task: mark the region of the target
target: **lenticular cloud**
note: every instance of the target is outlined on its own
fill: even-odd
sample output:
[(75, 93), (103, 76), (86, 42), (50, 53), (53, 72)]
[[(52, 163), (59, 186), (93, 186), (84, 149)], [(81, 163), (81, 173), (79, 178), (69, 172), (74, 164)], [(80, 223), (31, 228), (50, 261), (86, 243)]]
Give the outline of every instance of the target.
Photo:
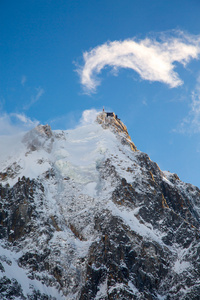
[(147, 38), (143, 40), (137, 41), (130, 39), (122, 41), (115, 41), (106, 43), (95, 48), (90, 51), (83, 54), (84, 62), (83, 67), (79, 69), (80, 79), (81, 77), (81, 83), (86, 91), (87, 93), (95, 92), (97, 86), (101, 83), (97, 76), (107, 65), (117, 71), (120, 68), (128, 68), (137, 72), (143, 80), (158, 81), (166, 84), (172, 88), (179, 86), (183, 83), (178, 74), (174, 70), (174, 62), (179, 62), (185, 66), (191, 59), (197, 59), (200, 52), (199, 37), (195, 37), (187, 36), (182, 33), (181, 36), (164, 38), (159, 42), (154, 39)]

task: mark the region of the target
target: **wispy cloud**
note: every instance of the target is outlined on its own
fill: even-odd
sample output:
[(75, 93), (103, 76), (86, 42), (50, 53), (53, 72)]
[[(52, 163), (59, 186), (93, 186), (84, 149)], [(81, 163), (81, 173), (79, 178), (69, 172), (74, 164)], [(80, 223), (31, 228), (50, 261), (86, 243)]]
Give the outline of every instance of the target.
[(1, 113), (0, 116), (0, 135), (13, 135), (18, 133), (21, 132), (29, 130), (33, 128), (39, 124), (39, 121), (35, 120), (32, 120), (25, 115), (24, 114), (14, 113), (9, 114), (7, 113)]
[(176, 129), (173, 131), (184, 134), (189, 134), (200, 133), (200, 74), (197, 78), (195, 87), (193, 91), (192, 90), (191, 95), (188, 112), (187, 116), (183, 118), (183, 119)]
[(64, 129), (64, 130), (68, 129), (72, 129), (76, 128), (80, 126), (88, 125), (94, 122), (98, 113), (101, 111), (94, 108), (91, 109), (85, 110), (83, 112), (79, 111), (81, 110), (71, 111), (63, 115), (58, 116), (53, 119), (48, 120), (47, 124), (48, 123), (54, 129)]
[(82, 114), (82, 116), (80, 120), (80, 124), (82, 125), (86, 125), (94, 123), (94, 121), (95, 121), (98, 114), (99, 114), (100, 110), (92, 109), (88, 109), (90, 110), (84, 110)]
[(43, 88), (40, 87), (35, 89), (36, 91), (36, 95), (31, 97), (31, 101), (26, 105), (24, 107), (25, 110), (29, 109), (29, 108), (39, 100), (44, 93), (45, 92)]
[(188, 115), (184, 118), (180, 124), (177, 129), (173, 130), (176, 132), (185, 134), (189, 134), (200, 133), (200, 96), (195, 92), (193, 92), (192, 95), (192, 100), (190, 104), (190, 107)]
[(21, 79), (21, 85), (24, 86), (27, 80), (27, 78), (24, 74)]
[(36, 88), (37, 93), (35, 97), (32, 97), (32, 104), (38, 101), (40, 98), (44, 93), (44, 89), (40, 87), (38, 88)]
[(95, 92), (98, 85), (100, 85), (100, 80), (96, 77), (106, 66), (111, 67), (115, 72), (120, 68), (128, 68), (137, 72), (141, 78), (145, 80), (162, 82), (173, 88), (183, 84), (183, 82), (179, 77), (178, 73), (174, 71), (175, 66), (174, 63), (178, 62), (185, 66), (192, 59), (197, 59), (200, 52), (200, 37), (187, 35), (182, 32), (176, 32), (175, 34), (170, 36), (166, 34), (159, 37), (159, 39), (151, 38), (147, 38), (143, 40), (129, 39), (122, 41), (118, 41), (108, 42), (95, 48), (90, 51), (83, 53), (84, 65), (78, 69), (78, 71), (83, 87), (87, 93)]
[(79, 118), (80, 118), (80, 112), (74, 111), (73, 111), (66, 113), (67, 114), (57, 116), (53, 119), (48, 120), (47, 124), (48, 123), (54, 129), (61, 129), (63, 130), (75, 128), (77, 126)]

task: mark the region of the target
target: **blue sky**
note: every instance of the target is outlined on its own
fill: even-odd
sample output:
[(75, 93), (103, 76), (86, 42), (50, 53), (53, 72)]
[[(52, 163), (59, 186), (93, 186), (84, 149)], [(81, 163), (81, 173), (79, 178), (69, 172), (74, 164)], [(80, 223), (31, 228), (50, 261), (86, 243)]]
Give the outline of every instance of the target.
[(200, 186), (200, 29), (200, 2), (196, 0), (158, 0), (154, 1), (140, 0), (74, 1), (48, 0), (9, 1), (1, 0), (0, 5), (0, 134), (15, 132), (19, 127), (29, 129), (38, 122), (51, 125), (53, 129), (69, 129), (77, 125), (84, 110), (105, 108), (114, 111), (127, 126), (133, 141), (140, 150), (149, 154), (150, 158), (158, 163), (161, 169), (177, 173), (182, 180)]

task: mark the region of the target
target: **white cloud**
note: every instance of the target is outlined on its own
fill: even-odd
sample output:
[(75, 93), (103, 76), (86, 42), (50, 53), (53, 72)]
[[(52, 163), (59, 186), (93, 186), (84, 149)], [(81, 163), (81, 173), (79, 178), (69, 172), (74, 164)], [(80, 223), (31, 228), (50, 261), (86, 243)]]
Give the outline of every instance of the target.
[(175, 131), (179, 133), (187, 133), (189, 134), (200, 133), (200, 96), (194, 90), (192, 93), (192, 100), (190, 104), (190, 107), (188, 115), (183, 119), (181, 123)]
[(39, 123), (39, 121), (35, 120), (34, 121), (29, 118), (24, 114), (22, 113), (23, 114), (15, 113), (11, 113), (10, 115), (11, 117), (15, 117), (18, 121), (19, 120), (20, 123), (23, 124), (24, 127), (29, 128), (37, 126)]
[(187, 115), (182, 121), (179, 125), (174, 131), (179, 133), (188, 134), (200, 133), (200, 75), (199, 75), (196, 80), (196, 84), (194, 89), (191, 93), (191, 95), (188, 113)]
[(107, 66), (112, 67), (115, 72), (120, 68), (128, 68), (134, 70), (140, 75), (142, 79), (152, 81), (158, 81), (166, 84), (172, 88), (179, 86), (183, 83), (178, 74), (174, 70), (175, 67), (174, 62), (178, 62), (185, 66), (192, 59), (197, 59), (200, 52), (200, 36), (190, 36), (180, 32), (176, 32), (176, 36), (170, 36), (164, 35), (160, 37), (160, 41), (153, 39), (147, 38), (143, 40), (137, 41), (133, 39), (129, 39), (122, 41), (118, 41), (108, 42), (95, 48), (90, 51), (83, 54), (84, 62), (83, 67), (79, 68), (78, 72), (81, 79), (81, 83), (87, 93), (96, 92), (96, 87), (100, 85), (100, 81), (96, 76)]
[(89, 109), (91, 110), (87, 110), (83, 111), (82, 116), (80, 122), (81, 125), (86, 125), (94, 123), (94, 122), (96, 119), (96, 118), (100, 111), (98, 111), (95, 109)]
[(24, 86), (27, 80), (27, 78), (24, 74), (21, 79), (21, 85)]
[(32, 120), (23, 114), (19, 114), (13, 113), (9, 114), (5, 113), (2, 113), (0, 116), (0, 135), (12, 135), (16, 134), (20, 132), (26, 131), (31, 129), (38, 125), (40, 123), (36, 120)]
[(84, 110), (83, 112), (78, 111), (80, 110), (75, 111), (71, 111), (63, 115), (58, 116), (53, 119), (48, 120), (48, 122), (53, 129), (62, 129), (64, 130), (69, 129), (73, 129), (82, 126), (86, 125), (91, 124), (95, 121), (97, 114), (102, 110), (97, 110), (93, 108), (93, 109)]
[(80, 123), (79, 118), (80, 120), (80, 112), (78, 111), (73, 111), (66, 113), (67, 114), (57, 116), (53, 119), (48, 120), (48, 122), (53, 129), (60, 129), (64, 130), (69, 129), (73, 129)]
[(45, 92), (43, 88), (40, 87), (35, 89), (36, 91), (36, 95), (31, 97), (31, 99), (30, 103), (29, 103), (26, 105), (24, 107), (25, 110), (29, 109), (32, 105), (38, 101), (44, 93)]
[(32, 98), (33, 103), (37, 102), (39, 99), (44, 93), (44, 89), (43, 89), (39, 87), (40, 88), (36, 88), (37, 93), (35, 97)]

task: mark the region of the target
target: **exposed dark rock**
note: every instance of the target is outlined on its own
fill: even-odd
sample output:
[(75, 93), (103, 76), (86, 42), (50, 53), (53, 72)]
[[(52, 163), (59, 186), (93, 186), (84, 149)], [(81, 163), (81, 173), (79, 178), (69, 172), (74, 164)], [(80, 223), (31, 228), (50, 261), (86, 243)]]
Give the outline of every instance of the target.
[(0, 210), (0, 238), (7, 237), (10, 242), (12, 242), (30, 233), (33, 229), (34, 225), (32, 221), (36, 216), (36, 212), (35, 210), (36, 206), (34, 202), (33, 196), (36, 191), (36, 187), (40, 189), (42, 193), (44, 190), (43, 186), (35, 181), (24, 177), (18, 181), (12, 189), (0, 186), (1, 203)]
[(46, 295), (43, 293), (42, 293), (38, 290), (33, 290), (33, 292), (30, 296), (29, 294), (27, 298), (29, 300), (58, 300), (54, 297)]
[(140, 236), (130, 231), (128, 227), (125, 227), (121, 221), (117, 218), (112, 216), (107, 213), (105, 217), (96, 218), (96, 226), (99, 232), (101, 232), (101, 241), (94, 244), (90, 249), (90, 255), (88, 261), (86, 280), (86, 284), (82, 291), (80, 299), (94, 299), (98, 291), (98, 287), (104, 282), (106, 281), (108, 294), (108, 298), (102, 298), (105, 299), (112, 299), (118, 296), (119, 299), (138, 299), (134, 295), (129, 286), (134, 285), (141, 293), (141, 295), (148, 295), (149, 299), (154, 299), (154, 296), (159, 287), (161, 281), (165, 278), (169, 271), (169, 251), (163, 251), (162, 247), (159, 244), (150, 242), (144, 242)]
[(11, 279), (11, 280), (5, 276), (1, 278), (0, 279), (0, 298), (3, 299), (10, 299), (8, 300), (16, 299), (17, 297), (23, 300), (24, 299), (26, 299), (24, 295), (23, 294), (21, 286), (19, 284), (16, 279)]

